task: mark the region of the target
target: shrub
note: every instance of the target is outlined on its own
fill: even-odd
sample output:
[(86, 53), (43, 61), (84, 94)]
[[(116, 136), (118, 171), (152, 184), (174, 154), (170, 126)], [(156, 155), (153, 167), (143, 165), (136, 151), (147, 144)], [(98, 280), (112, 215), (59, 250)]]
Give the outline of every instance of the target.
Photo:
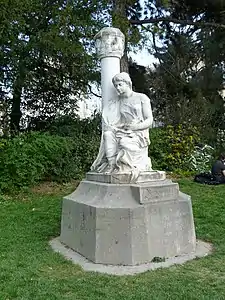
[(7, 142), (7, 139), (3, 138), (0, 138), (0, 152), (2, 148), (3, 149), (5, 146)]
[(61, 117), (54, 121), (49, 130), (52, 134), (57, 135), (64, 137), (68, 137), (72, 139), (75, 145), (76, 151), (76, 156), (81, 166), (82, 174), (89, 170), (91, 165), (94, 161), (96, 159), (100, 144), (101, 132), (101, 118), (100, 114), (96, 114), (93, 118), (81, 119), (77, 118), (77, 119), (72, 118), (68, 116)]
[(203, 147), (196, 146), (195, 150), (194, 151), (186, 161), (186, 165), (187, 164), (189, 169), (195, 171), (199, 173), (208, 172), (210, 172), (212, 164), (214, 158), (213, 153), (214, 155), (214, 148), (208, 145), (204, 145)]
[(76, 137), (80, 135), (80, 134), (84, 134), (86, 136), (100, 136), (101, 134), (101, 118), (100, 114), (96, 114), (93, 118), (82, 119), (76, 118), (75, 119), (69, 116), (64, 116), (60, 117), (54, 121), (48, 129), (48, 131), (54, 134), (62, 136)]
[(73, 138), (69, 137), (63, 137), (46, 133), (40, 133), (36, 132), (34, 133), (24, 134), (7, 141), (0, 151), (0, 190), (7, 191), (28, 186), (33, 185), (39, 181), (47, 179), (61, 181), (65, 181), (72, 178), (76, 179), (80, 179), (84, 173), (89, 169), (91, 164), (96, 156), (99, 143), (95, 136), (90, 137), (86, 139), (82, 136), (78, 136)]
[(180, 172), (185, 171), (189, 171), (189, 167), (186, 162), (190, 155), (194, 152), (196, 143), (199, 141), (199, 133), (196, 127), (187, 126), (181, 125), (175, 126), (169, 126), (162, 128), (154, 128), (150, 130), (150, 135), (151, 143), (149, 149), (149, 154), (152, 160), (153, 168), (163, 170)]
[(214, 146), (215, 148), (215, 154), (214, 152), (215, 157), (218, 157), (220, 154), (225, 152), (225, 130), (223, 129), (218, 129), (216, 137), (216, 141)]
[[(85, 120), (73, 119), (66, 117), (58, 119), (48, 128), (49, 132), (32, 132), (28, 134), (22, 134), (14, 138), (6, 140), (0, 140), (0, 190), (7, 191), (33, 185), (39, 181), (46, 180), (67, 181), (71, 179), (80, 179), (90, 168), (97, 155), (99, 149), (101, 133), (101, 119), (98, 114), (95, 118)], [(155, 169), (171, 171), (189, 171), (191, 163), (186, 163), (188, 159), (196, 157), (195, 146), (199, 136), (196, 128), (187, 127), (180, 125), (176, 127), (169, 126), (164, 128), (154, 128), (150, 130), (150, 137), (151, 143), (149, 149), (149, 154), (152, 160), (153, 168)]]
[(167, 142), (167, 133), (165, 129), (166, 128), (162, 128), (158, 127), (159, 128), (152, 128), (150, 131), (150, 139), (149, 156), (151, 157), (153, 169), (163, 170), (167, 170), (167, 160), (166, 160), (169, 149), (169, 146)]
[(188, 166), (186, 163), (187, 158), (192, 154), (195, 149), (195, 145), (199, 142), (199, 132), (197, 128), (193, 126), (186, 126), (181, 124), (177, 126), (168, 126), (166, 127), (167, 137), (166, 142), (167, 142), (169, 146), (169, 150), (166, 158), (168, 170), (174, 170), (178, 169), (189, 170)]

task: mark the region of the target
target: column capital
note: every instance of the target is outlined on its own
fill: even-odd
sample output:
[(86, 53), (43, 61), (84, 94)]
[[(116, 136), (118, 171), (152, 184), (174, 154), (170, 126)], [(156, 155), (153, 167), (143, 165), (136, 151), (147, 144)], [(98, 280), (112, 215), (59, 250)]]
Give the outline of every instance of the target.
[(124, 52), (125, 38), (124, 34), (117, 28), (109, 27), (105, 27), (98, 32), (95, 37), (96, 43), (96, 50), (98, 55), (100, 59), (107, 57), (117, 57), (120, 59), (123, 55)]

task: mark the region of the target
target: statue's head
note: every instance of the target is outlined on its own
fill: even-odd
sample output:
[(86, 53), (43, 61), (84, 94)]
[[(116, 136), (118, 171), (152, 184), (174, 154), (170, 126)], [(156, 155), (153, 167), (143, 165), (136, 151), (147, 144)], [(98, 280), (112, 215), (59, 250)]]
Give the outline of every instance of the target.
[(116, 87), (116, 86), (119, 82), (126, 83), (127, 86), (131, 89), (132, 89), (132, 82), (130, 77), (128, 73), (124, 72), (122, 72), (116, 75), (112, 78), (113, 85)]

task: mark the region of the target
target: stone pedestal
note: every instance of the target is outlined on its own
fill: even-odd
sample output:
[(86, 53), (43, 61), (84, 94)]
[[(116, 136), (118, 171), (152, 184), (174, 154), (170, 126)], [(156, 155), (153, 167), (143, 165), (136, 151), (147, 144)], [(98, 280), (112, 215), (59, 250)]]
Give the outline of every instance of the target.
[[(61, 242), (95, 263), (115, 265), (128, 265), (132, 266), (151, 262), (155, 257), (168, 258), (191, 253), (195, 251), (196, 241), (192, 210), (191, 200), (189, 196), (179, 192), (178, 184), (166, 179), (164, 172), (147, 172), (141, 175), (150, 180), (143, 182), (138, 182), (134, 184), (124, 183), (104, 183), (113, 180), (112, 175), (106, 175), (94, 173), (88, 173), (86, 179), (81, 182), (75, 192), (64, 198), (63, 202), (62, 211), (61, 234), (60, 238)], [(121, 175), (120, 180), (126, 177)], [(99, 182), (95, 181), (90, 180), (99, 180)]]

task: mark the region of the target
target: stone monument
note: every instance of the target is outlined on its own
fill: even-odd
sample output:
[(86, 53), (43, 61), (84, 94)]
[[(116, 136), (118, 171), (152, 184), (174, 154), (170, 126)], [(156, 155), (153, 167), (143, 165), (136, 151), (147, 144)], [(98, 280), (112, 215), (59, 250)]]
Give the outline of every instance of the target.
[(104, 28), (95, 36), (97, 52), (101, 60), (102, 116), (102, 138), (98, 156), (84, 179), (73, 193), (64, 198), (62, 206), (62, 214), (60, 242), (80, 254), (87, 259), (97, 264), (133, 266), (149, 263), (155, 258), (168, 258), (193, 253), (196, 247), (196, 241), (192, 210), (191, 200), (189, 196), (180, 192), (177, 184), (166, 178), (165, 172), (152, 170), (151, 160), (148, 156), (149, 132), (153, 119), (150, 101), (146, 95), (132, 91), (131, 79), (127, 73), (120, 73), (120, 59), (123, 55), (124, 45), (124, 36), (117, 28)]

